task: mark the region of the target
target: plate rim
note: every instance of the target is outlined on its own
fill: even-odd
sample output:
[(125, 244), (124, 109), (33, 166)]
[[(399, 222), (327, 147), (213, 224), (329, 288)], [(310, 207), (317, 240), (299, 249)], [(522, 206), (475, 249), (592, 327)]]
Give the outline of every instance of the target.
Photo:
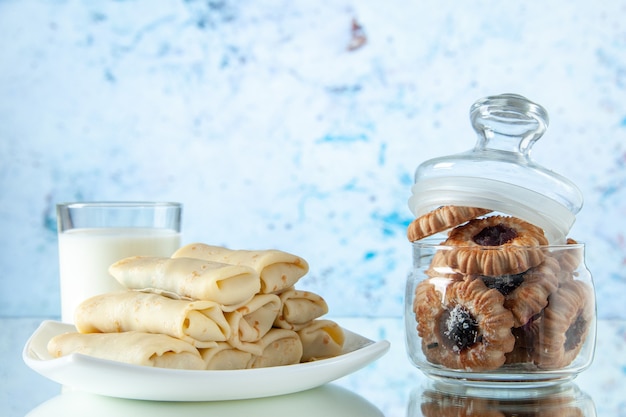
[[(391, 343), (387, 340), (374, 341), (342, 327), (346, 335), (346, 340), (356, 341), (356, 346), (338, 356), (311, 362), (273, 367), (238, 370), (186, 370), (159, 368), (131, 364), (75, 353), (58, 358), (41, 358), (35, 352), (33, 344), (40, 338), (44, 337), (43, 332), (50, 332), (54, 335), (76, 328), (71, 324), (52, 320), (43, 320), (23, 346), (22, 357), (26, 365), (39, 374), (57, 383), (76, 386), (80, 381), (67, 382), (67, 372), (86, 370), (105, 370), (105, 374), (130, 374), (134, 379), (149, 378), (167, 378), (171, 383), (175, 380), (186, 380), (198, 382), (219, 378), (221, 383), (226, 384), (241, 380), (253, 380), (261, 377), (274, 379), (282, 375), (290, 375), (288, 387), (276, 387), (266, 386), (253, 393), (250, 389), (237, 393), (233, 392), (228, 395), (218, 395), (192, 393), (181, 395), (176, 394), (178, 388), (169, 396), (165, 393), (141, 393), (141, 388), (136, 392), (125, 395), (114, 389), (94, 389), (92, 382), (87, 388), (79, 387), (82, 391), (122, 398), (166, 401), (209, 401), (260, 398), (297, 392), (316, 387), (350, 374), (377, 360), (389, 351)], [(308, 375), (316, 378), (297, 378)]]

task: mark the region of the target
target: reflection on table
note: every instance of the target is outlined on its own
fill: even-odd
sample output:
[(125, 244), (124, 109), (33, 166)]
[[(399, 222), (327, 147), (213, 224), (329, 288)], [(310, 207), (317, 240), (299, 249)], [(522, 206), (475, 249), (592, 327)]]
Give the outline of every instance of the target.
[(362, 397), (351, 391), (334, 384), (327, 384), (320, 387), (298, 393), (273, 397), (246, 400), (203, 402), (170, 402), (131, 400), (101, 396), (78, 391), (65, 392), (45, 402), (31, 411), (26, 417), (81, 417), (85, 416), (96, 417), (133, 417), (147, 415), (154, 417), (205, 417), (211, 415), (226, 417), (265, 417), (288, 416), (343, 417), (351, 415), (365, 417), (380, 417), (384, 415), (379, 409)]
[(567, 383), (559, 386), (536, 389), (474, 389), (428, 381), (424, 386), (414, 390), (411, 394), (408, 407), (407, 417), (422, 417), (473, 416), (490, 417), (513, 416), (537, 417), (541, 416), (596, 417), (596, 412), (594, 402), (590, 396), (580, 390), (578, 386), (572, 383)]
[[(333, 383), (309, 390), (293, 394), (248, 400), (203, 402), (170, 402), (131, 400), (102, 396), (79, 391), (65, 392), (45, 402), (31, 411), (26, 417), (55, 417), (61, 415), (66, 417), (83, 416), (97, 417), (101, 416), (132, 417), (139, 415), (149, 415), (153, 417), (179, 416), (196, 417), (215, 415), (226, 417), (256, 417), (290, 415), (323, 417), (344, 416), (379, 417), (384, 415), (382, 411), (361, 396)], [(488, 389), (473, 389), (426, 380), (423, 385), (412, 391), (408, 402), (407, 417), (485, 416), (489, 417), (512, 416), (545, 416), (596, 417), (594, 401), (573, 382), (553, 387), (526, 390)]]

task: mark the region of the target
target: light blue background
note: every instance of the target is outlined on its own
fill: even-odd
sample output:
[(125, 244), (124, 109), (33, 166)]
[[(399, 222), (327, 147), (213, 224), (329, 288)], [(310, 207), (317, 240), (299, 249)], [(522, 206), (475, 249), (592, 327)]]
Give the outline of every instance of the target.
[[(552, 120), (547, 133), (534, 147), (534, 159), (577, 182), (587, 199), (570, 236), (587, 244), (587, 262), (596, 280), (601, 318), (626, 317), (626, 233), (626, 1), (559, 0), (542, 2), (508, 1), (227, 1), (1, 1), (0, 9), (0, 316), (59, 316), (55, 203), (71, 200), (170, 200), (184, 203), (184, 242), (200, 241), (236, 248), (278, 248), (304, 256), (312, 270), (299, 286), (323, 294), (335, 315), (399, 316), (411, 252), (404, 230), (413, 217), (407, 207), (414, 168), (426, 159), (472, 148), (475, 138), (468, 121), (468, 107), (479, 97), (506, 92), (522, 94), (546, 107)], [(360, 48), (349, 51), (353, 18), (361, 24), (368, 41)]]

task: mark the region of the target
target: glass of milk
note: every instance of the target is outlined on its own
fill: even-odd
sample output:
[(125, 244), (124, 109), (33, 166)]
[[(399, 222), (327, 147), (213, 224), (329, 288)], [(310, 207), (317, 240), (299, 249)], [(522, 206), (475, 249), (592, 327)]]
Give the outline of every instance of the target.
[(153, 256), (170, 257), (180, 246), (182, 204), (170, 202), (74, 202), (57, 204), (58, 242), (60, 268), (61, 318), (63, 322), (74, 323), (74, 310), (85, 299), (103, 293), (124, 289), (108, 272), (109, 266), (120, 259), (132, 256)]

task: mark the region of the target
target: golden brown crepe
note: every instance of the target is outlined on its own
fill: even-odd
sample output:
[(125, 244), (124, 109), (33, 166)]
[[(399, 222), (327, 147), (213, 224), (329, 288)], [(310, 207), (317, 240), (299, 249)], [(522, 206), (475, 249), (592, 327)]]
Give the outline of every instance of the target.
[(284, 329), (272, 328), (261, 340), (259, 344), (262, 348), (261, 353), (253, 358), (249, 368), (257, 368), (278, 366), (295, 364), (299, 363), (303, 352), (302, 344), (296, 332)]
[(330, 320), (324, 320), (320, 319), (314, 321), (306, 327), (297, 332), (303, 346), (302, 362), (304, 362), (338, 356), (342, 353), (343, 347), (345, 340), (345, 335), (342, 328), (336, 323)]
[(219, 342), (215, 347), (199, 349), (201, 355), (208, 370), (232, 370), (245, 369), (249, 367), (254, 357), (252, 353), (240, 350), (225, 342)]
[(177, 258), (149, 257), (133, 256), (119, 261), (110, 266), (109, 271), (125, 288), (159, 292), (166, 291), (191, 299), (212, 301), (225, 305), (233, 305), (248, 301), (260, 290), (261, 285), (259, 275), (254, 269), (243, 265), (233, 265), (198, 259), (181, 257)]
[(291, 288), (279, 294), (281, 302), (281, 308), (274, 323), (275, 327), (298, 331), (308, 325), (311, 321), (320, 317), (328, 312), (328, 305), (322, 297), (312, 292), (299, 290)]
[(254, 269), (259, 273), (261, 281), (261, 293), (275, 293), (291, 287), (303, 276), (308, 272), (309, 268), (308, 264), (303, 258), (283, 251), (271, 249), (267, 250), (233, 250), (222, 247), (209, 245), (201, 243), (194, 243), (182, 247), (173, 254), (172, 258), (185, 257), (194, 258), (235, 265), (245, 265)]
[(256, 354), (260, 354), (262, 349), (257, 343), (272, 327), (277, 316), (280, 306), (280, 299), (277, 295), (271, 294), (257, 294), (250, 302), (234, 311), (225, 313), (225, 317), (230, 327), (230, 337), (227, 341), (234, 347)]
[(47, 347), (50, 354), (56, 358), (74, 353), (78, 353), (99, 358), (138, 365), (164, 368), (200, 370), (205, 369), (205, 363), (202, 359), (197, 349), (188, 343), (176, 338), (161, 334), (155, 334), (133, 331), (122, 333), (98, 333), (84, 334), (76, 332), (71, 332), (58, 335), (52, 338), (48, 343)]
[(150, 333), (160, 333), (181, 339), (197, 347), (208, 347), (215, 346), (217, 341), (226, 341), (230, 336), (230, 327), (219, 304), (212, 301), (199, 301), (177, 300), (156, 294), (130, 290), (123, 290), (95, 296), (84, 301), (76, 308), (74, 320), (77, 330), (82, 333), (110, 333), (132, 331), (140, 331)]

